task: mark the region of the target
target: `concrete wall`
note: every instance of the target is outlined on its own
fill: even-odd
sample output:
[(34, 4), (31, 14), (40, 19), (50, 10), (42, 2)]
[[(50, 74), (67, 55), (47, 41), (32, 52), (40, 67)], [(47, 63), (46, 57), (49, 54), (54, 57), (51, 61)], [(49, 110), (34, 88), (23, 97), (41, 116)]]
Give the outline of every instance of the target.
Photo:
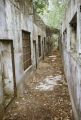
[[(15, 77), (14, 77), (16, 80), (16, 85), (18, 89), (18, 91), (22, 92), (23, 84), (21, 84), (23, 81), (29, 77), (30, 73), (32, 73), (34, 66), (35, 63), (33, 47), (33, 40), (36, 40), (37, 57), (37, 61), (39, 62), (38, 51), (38, 35), (42, 36), (41, 37), (41, 45), (43, 40), (45, 36), (46, 38), (45, 26), (42, 20), (40, 18), (40, 20), (43, 24), (41, 25), (35, 20), (34, 19), (33, 9), (32, 4), (33, 3), (28, 0), (18, 0), (20, 1), (12, 0), (0, 0), (0, 39), (1, 41), (6, 40), (11, 41), (12, 39), (13, 44), (13, 48), (11, 48), (14, 52), (14, 61), (15, 67), (14, 65), (15, 71)], [(23, 61), (23, 57), (22, 40), (22, 30), (23, 30), (27, 31), (31, 33), (30, 40), (31, 38), (31, 56), (32, 64), (25, 72), (24, 70)], [(0, 113), (2, 114), (3, 109), (2, 111), (1, 107), (4, 101), (3, 87), (2, 68), (2, 53), (1, 44), (3, 44), (3, 42), (0, 42), (0, 106)], [(5, 59), (6, 60), (8, 60), (7, 56)], [(6, 62), (8, 63), (9, 66), (10, 64), (10, 62)], [(14, 73), (9, 73), (9, 75), (13, 74)], [(44, 26), (44, 29), (41, 27)], [(6, 46), (7, 48), (7, 45)], [(7, 50), (6, 51), (7, 53)], [(19, 95), (19, 92), (18, 93)]]
[[(34, 21), (34, 35), (33, 40), (37, 40), (36, 41), (37, 55), (38, 60), (37, 58), (37, 60), (38, 64), (43, 56), (43, 50), (45, 46), (44, 45), (44, 38), (46, 38), (46, 28), (44, 24), (45, 23), (41, 23), (44, 21), (41, 21), (40, 16), (39, 18), (36, 14), (35, 16)], [(38, 36), (41, 36), (41, 53), (42, 53), (40, 58), (39, 56), (38, 43)], [(42, 42), (43, 40), (43, 44), (42, 46)]]
[[(79, 0), (75, 0), (75, 3), (74, 0), (71, 0), (68, 5), (65, 15), (65, 20), (63, 21), (62, 28), (62, 42), (61, 40), (62, 44), (63, 58), (64, 69), (67, 81), (68, 81), (68, 86), (71, 99), (72, 103), (73, 111), (75, 120), (81, 120), (81, 54), (80, 56), (81, 52), (81, 1)], [(75, 23), (73, 19), (74, 19), (75, 14), (77, 14), (77, 20), (76, 25), (77, 23), (76, 29), (76, 35), (75, 34), (75, 33), (72, 33), (71, 34), (72, 30), (71, 32), (71, 27), (70, 23), (72, 22), (72, 23), (74, 27)], [(65, 30), (67, 30), (67, 34), (65, 38), (64, 39), (64, 34), (63, 34)], [(74, 50), (72, 49), (71, 48), (71, 43), (74, 47)], [(75, 39), (74, 41), (75, 38), (74, 37), (73, 39), (72, 34), (74, 34), (73, 36), (75, 36), (76, 36), (76, 41)], [(67, 42), (64, 42), (65, 41)]]

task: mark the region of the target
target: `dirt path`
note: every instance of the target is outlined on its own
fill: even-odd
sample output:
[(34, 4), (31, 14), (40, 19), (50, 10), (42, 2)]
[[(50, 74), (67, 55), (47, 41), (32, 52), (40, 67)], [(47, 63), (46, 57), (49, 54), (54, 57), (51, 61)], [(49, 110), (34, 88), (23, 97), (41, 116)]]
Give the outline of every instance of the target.
[(65, 78), (63, 72), (63, 67), (62, 65), (60, 56), (58, 51), (55, 51), (53, 56), (49, 56), (48, 58), (45, 58), (45, 60), (39, 64), (38, 68), (34, 75), (32, 75), (28, 81), (25, 81), (25, 84), (23, 96), (21, 98), (17, 98), (11, 106), (9, 110), (7, 110), (5, 118), (5, 120), (72, 120), (72, 111), (71, 104), (69, 96), (67, 84), (65, 80)]

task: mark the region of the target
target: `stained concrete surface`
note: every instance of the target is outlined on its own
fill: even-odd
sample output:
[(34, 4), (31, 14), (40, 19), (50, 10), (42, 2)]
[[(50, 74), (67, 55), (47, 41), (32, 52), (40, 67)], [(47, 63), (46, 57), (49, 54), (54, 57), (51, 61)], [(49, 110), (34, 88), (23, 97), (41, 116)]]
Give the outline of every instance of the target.
[(68, 90), (67, 81), (66, 83), (65, 77), (63, 72), (63, 68), (60, 55), (58, 51), (54, 51), (51, 56), (45, 58), (45, 60), (41, 62), (40, 63), (38, 67), (38, 68), (34, 74), (33, 73), (29, 79), (30, 80), (26, 80), (24, 86), (24, 90), (23, 95), (22, 95), (18, 98), (15, 99), (15, 100), (9, 107), (6, 111), (5, 113), (4, 120), (73, 120), (72, 117), (72, 109), (69, 95)]

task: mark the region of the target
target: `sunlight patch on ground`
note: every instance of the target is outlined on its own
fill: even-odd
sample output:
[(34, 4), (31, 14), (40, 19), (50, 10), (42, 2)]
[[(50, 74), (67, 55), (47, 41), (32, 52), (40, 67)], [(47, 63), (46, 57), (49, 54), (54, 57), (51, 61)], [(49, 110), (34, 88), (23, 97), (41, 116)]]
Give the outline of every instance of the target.
[(42, 81), (44, 82), (40, 82), (38, 86), (37, 85), (35, 89), (42, 91), (51, 91), (55, 88), (53, 87), (57, 85), (57, 81), (62, 80), (62, 76), (60, 75), (54, 77), (52, 76), (48, 76)]
[(54, 55), (50, 56), (48, 57), (50, 58), (56, 58), (56, 56)]
[(56, 56), (50, 56), (48, 57), (52, 59), (51, 62), (54, 62), (56, 60)]

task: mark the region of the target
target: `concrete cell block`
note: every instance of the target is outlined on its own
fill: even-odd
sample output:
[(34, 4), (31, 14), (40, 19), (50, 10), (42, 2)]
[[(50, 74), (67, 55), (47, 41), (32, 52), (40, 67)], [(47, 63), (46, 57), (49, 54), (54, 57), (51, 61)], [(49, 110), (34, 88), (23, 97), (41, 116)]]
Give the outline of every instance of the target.
[[(18, 2), (18, 3), (14, 0), (6, 0), (4, 5), (4, 3), (3, 0), (0, 0), (0, 33), (0, 38), (4, 38), (13, 39), (14, 50), (13, 48), (15, 55), (14, 53), (15, 59), (15, 65), (16, 79), (17, 85), (22, 81), (29, 76), (29, 74), (32, 70), (32, 66), (24, 72), (23, 67), (23, 59), (22, 42), (22, 30), (27, 30), (25, 31), (31, 32), (31, 55), (32, 61), (34, 60), (33, 57), (33, 39), (37, 40), (36, 41), (37, 57), (37, 62), (38, 60), (38, 35), (42, 35), (40, 36), (45, 37), (46, 35), (45, 31), (42, 29), (41, 25), (37, 24), (33, 22), (33, 17), (32, 15), (28, 15), (28, 11), (29, 7), (28, 2), (27, 0), (24, 4), (24, 0), (23, 2)], [(3, 58), (1, 55), (1, 48), (0, 50), (0, 64), (2, 58), (3, 64), (4, 77), (5, 85), (6, 85), (4, 89), (10, 94), (13, 93), (13, 73), (12, 69), (11, 54), (11, 46), (6, 43), (2, 45), (3, 47)], [(2, 102), (3, 101), (3, 97), (2, 80), (2, 68), (1, 64), (0, 65), (0, 102), (2, 98)], [(19, 90), (22, 92), (22, 84)], [(0, 49), (1, 47), (1, 41), (0, 43)], [(27, 13), (24, 12), (27, 11)], [(20, 9), (19, 7), (20, 5)]]

